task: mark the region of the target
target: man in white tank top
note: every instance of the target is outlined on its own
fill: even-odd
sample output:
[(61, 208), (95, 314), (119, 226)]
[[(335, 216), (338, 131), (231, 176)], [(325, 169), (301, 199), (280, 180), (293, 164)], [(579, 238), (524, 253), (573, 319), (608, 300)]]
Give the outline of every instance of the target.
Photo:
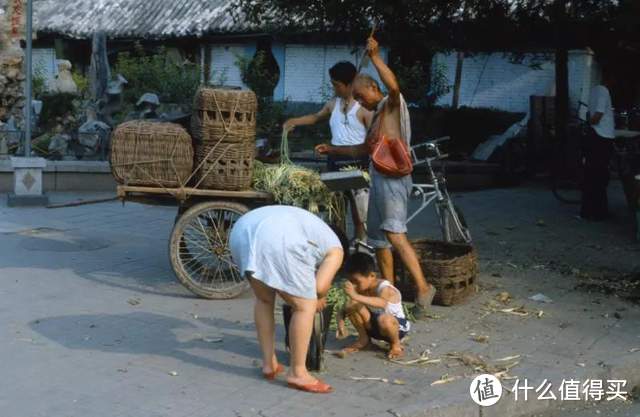
[[(344, 61), (336, 63), (329, 71), (335, 97), (325, 104), (321, 110), (317, 113), (289, 119), (284, 123), (283, 128), (290, 133), (296, 126), (312, 125), (325, 120), (329, 121), (332, 136), (331, 143), (335, 146), (354, 146), (364, 143), (368, 127), (372, 121), (373, 112), (366, 109), (353, 99), (351, 88), (358, 71), (352, 63)], [(368, 190), (355, 190), (349, 195), (352, 206), (353, 221), (356, 229), (356, 237), (360, 239), (366, 239), (365, 222), (367, 218), (368, 200)], [(350, 157), (345, 158), (328, 156), (328, 170), (333, 171), (339, 170), (340, 166), (354, 165), (358, 166), (364, 170), (368, 170), (368, 157), (356, 160)]]

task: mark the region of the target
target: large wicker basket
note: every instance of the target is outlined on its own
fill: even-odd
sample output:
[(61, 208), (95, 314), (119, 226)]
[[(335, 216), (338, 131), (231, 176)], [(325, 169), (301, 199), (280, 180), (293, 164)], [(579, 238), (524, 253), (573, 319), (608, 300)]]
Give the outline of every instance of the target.
[[(420, 260), (425, 277), (430, 282), (436, 287), (437, 293), (433, 303), (440, 305), (449, 306), (462, 303), (477, 291), (477, 280), (478, 270), (477, 255), (475, 249), (469, 245), (424, 239), (411, 241)], [(394, 262), (396, 274), (399, 278), (397, 285), (406, 300), (411, 301), (415, 299), (415, 291), (410, 277), (397, 253), (394, 252)]]
[(200, 188), (211, 189), (236, 191), (249, 189), (251, 185), (255, 152), (255, 147), (253, 142), (248, 142), (244, 143), (222, 143), (211, 147), (203, 145), (197, 147), (196, 154), (199, 168)]
[(190, 136), (184, 128), (176, 124), (136, 120), (122, 123), (113, 131), (110, 160), (112, 173), (116, 181), (120, 184), (167, 187), (175, 187), (183, 185), (192, 172), (194, 156), (192, 141)]
[(201, 87), (195, 95), (191, 125), (192, 133), (197, 142), (211, 145), (219, 142), (238, 143), (249, 141), (255, 142), (257, 102), (256, 95), (250, 90), (215, 89), (208, 87)]

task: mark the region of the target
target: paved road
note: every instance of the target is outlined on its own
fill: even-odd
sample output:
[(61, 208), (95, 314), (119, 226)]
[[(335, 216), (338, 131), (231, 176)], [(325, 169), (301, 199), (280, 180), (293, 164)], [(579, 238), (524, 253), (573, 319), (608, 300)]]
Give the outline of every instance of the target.
[(640, 403), (615, 404), (601, 404), (595, 405), (589, 408), (577, 407), (567, 407), (544, 414), (537, 414), (530, 417), (640, 417)]
[[(383, 360), (380, 351), (365, 352), (342, 359), (328, 357), (328, 371), (321, 376), (334, 385), (337, 392), (327, 398), (286, 390), (283, 381), (264, 383), (256, 367), (259, 354), (252, 317), (252, 300), (248, 293), (236, 300), (212, 301), (197, 299), (176, 282), (167, 260), (167, 242), (176, 209), (129, 204), (110, 203), (53, 210), (38, 208), (23, 209), (0, 207), (0, 358), (4, 358), (0, 394), (0, 415), (10, 417), (232, 417), (415, 416), (479, 416), (479, 410), (468, 396), (469, 383), (476, 370), (446, 356), (457, 351), (478, 354), (490, 363), (507, 356), (521, 355), (510, 374), (532, 380), (615, 376), (640, 377), (640, 307), (623, 298), (635, 285), (628, 277), (639, 270), (640, 247), (631, 241), (630, 227), (620, 201), (612, 199), (618, 217), (612, 222), (591, 225), (575, 221), (572, 207), (559, 205), (546, 189), (531, 187), (455, 195), (472, 227), (481, 260), (480, 293), (469, 303), (451, 308), (435, 307), (436, 318), (416, 324), (407, 349), (410, 359), (425, 351), (443, 362), (421, 367), (392, 364)], [(513, 297), (508, 307), (524, 307), (529, 314), (524, 317), (486, 310), (497, 293), (507, 291)], [(614, 276), (628, 284), (606, 294), (583, 284), (588, 280)], [(431, 213), (427, 212), (410, 228), (415, 236), (438, 236)], [(508, 417), (529, 410), (506, 400), (489, 415)], [(528, 299), (540, 291), (554, 300), (552, 304), (540, 304)], [(282, 325), (278, 320), (278, 352), (285, 359)], [(391, 382), (353, 381), (353, 377), (381, 377)], [(489, 344), (472, 341), (473, 334), (489, 335)], [(53, 194), (53, 201), (76, 199), (78, 195)], [(431, 386), (434, 381), (449, 377), (454, 382)], [(330, 349), (337, 349), (343, 343), (330, 338)]]

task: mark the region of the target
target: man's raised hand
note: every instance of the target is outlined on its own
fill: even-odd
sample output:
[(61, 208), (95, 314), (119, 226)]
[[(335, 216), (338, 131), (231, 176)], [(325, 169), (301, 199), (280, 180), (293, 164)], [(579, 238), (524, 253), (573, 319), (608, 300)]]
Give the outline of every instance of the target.
[(372, 37), (369, 37), (367, 41), (367, 52), (370, 57), (378, 56), (379, 52), (379, 45), (376, 39)]

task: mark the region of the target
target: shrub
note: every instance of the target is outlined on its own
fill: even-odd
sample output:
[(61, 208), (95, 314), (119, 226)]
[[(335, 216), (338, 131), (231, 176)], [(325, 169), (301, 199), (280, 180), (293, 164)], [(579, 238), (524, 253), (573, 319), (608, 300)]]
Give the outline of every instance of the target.
[(257, 135), (275, 140), (281, 135), (281, 126), (284, 120), (284, 110), (287, 103), (277, 102), (273, 101), (273, 91), (279, 79), (279, 73), (277, 69), (277, 63), (274, 68), (274, 63), (269, 61), (269, 57), (265, 51), (259, 50), (252, 58), (236, 55), (236, 65), (240, 71), (243, 83), (256, 93), (258, 101), (257, 128)]
[(175, 103), (187, 106), (191, 104), (196, 91), (200, 83), (200, 70), (198, 65), (189, 62), (177, 63), (170, 58), (163, 47), (159, 48), (155, 54), (146, 55), (140, 44), (136, 44), (134, 52), (123, 52), (118, 55), (115, 68), (116, 73), (120, 73), (127, 79), (128, 83), (124, 90), (124, 100), (130, 103), (135, 103), (142, 94), (149, 92), (157, 94), (161, 102), (170, 103)]
[(398, 58), (393, 66), (401, 91), (408, 103), (412, 103), (420, 107), (428, 107), (433, 105), (438, 98), (448, 93), (450, 88), (446, 74), (446, 66), (443, 64), (435, 64), (430, 70), (429, 65), (425, 64), (420, 61), (416, 61), (411, 65), (403, 65)]

